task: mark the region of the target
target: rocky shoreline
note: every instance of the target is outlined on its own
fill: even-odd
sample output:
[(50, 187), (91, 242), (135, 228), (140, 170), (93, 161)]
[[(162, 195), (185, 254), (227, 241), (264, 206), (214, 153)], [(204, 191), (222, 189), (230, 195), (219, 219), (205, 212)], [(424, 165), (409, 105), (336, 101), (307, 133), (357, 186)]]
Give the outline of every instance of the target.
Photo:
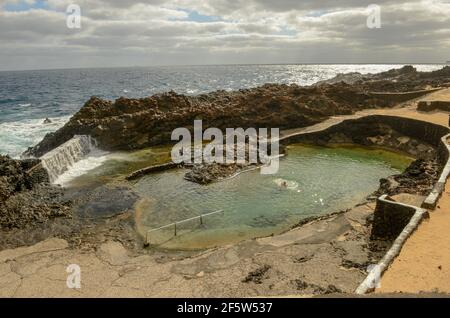
[(309, 87), (294, 85), (267, 84), (261, 87), (230, 92), (220, 91), (194, 96), (186, 96), (172, 92), (157, 94), (147, 98), (137, 99), (120, 98), (113, 102), (93, 97), (74, 115), (66, 125), (57, 131), (48, 135), (39, 143), (26, 151), (24, 155), (38, 157), (55, 148), (77, 135), (89, 135), (97, 141), (101, 149), (108, 150), (127, 150), (140, 149), (151, 146), (171, 143), (171, 133), (175, 128), (184, 127), (193, 130), (194, 119), (203, 119), (203, 128), (214, 127), (221, 129), (232, 127), (252, 128), (278, 128), (283, 129), (305, 127), (318, 123), (331, 116), (349, 114), (362, 109), (391, 107), (399, 102), (382, 95), (373, 94), (370, 92), (399, 92), (443, 86), (450, 83), (450, 66), (434, 72), (417, 72), (411, 65), (403, 68), (374, 75), (361, 76), (357, 82), (346, 83), (341, 77)]
[[(404, 91), (442, 85), (450, 82), (450, 67), (432, 73), (421, 73), (406, 67), (400, 70), (367, 76), (357, 76), (358, 80), (349, 84), (341, 82), (348, 77), (338, 76), (335, 83), (319, 83), (313, 87), (299, 87), (295, 85), (272, 85), (236, 92), (218, 92), (192, 97), (168, 93), (137, 100), (120, 98), (113, 103), (93, 97), (85, 105), (62, 129), (46, 136), (42, 142), (27, 151), (26, 155), (41, 155), (78, 134), (93, 135), (104, 149), (113, 150), (137, 149), (168, 142), (171, 129), (182, 126), (191, 128), (194, 119), (202, 119), (210, 126), (225, 128), (231, 124), (236, 127), (270, 127), (291, 128), (305, 127), (322, 121), (330, 116), (351, 113), (366, 108), (395, 106), (396, 102), (371, 95), (370, 91), (387, 88), (391, 91)], [(50, 184), (47, 172), (39, 164), (39, 159), (16, 160), (0, 155), (0, 249), (31, 245), (51, 237), (62, 238), (73, 248), (95, 251), (108, 241), (115, 241), (136, 255), (155, 253), (164, 260), (169, 254), (142, 250), (142, 242), (134, 230), (133, 204), (139, 199), (125, 184), (108, 185), (92, 189), (67, 190)], [(350, 125), (346, 134), (330, 130), (311, 140), (302, 140), (319, 144), (358, 144), (399, 150), (418, 158), (403, 173), (380, 180), (380, 188), (362, 205), (329, 216), (303, 220), (296, 228), (277, 237), (256, 239), (271, 246), (292, 235), (291, 231), (308, 232), (310, 227), (318, 230), (312, 234), (314, 244), (319, 244), (312, 255), (328, 255), (338, 266), (357, 271), (348, 285), (335, 286), (330, 278), (325, 286), (312, 271), (311, 276), (292, 279), (287, 290), (315, 294), (347, 292), (362, 277), (367, 266), (376, 262), (390, 244), (389, 240), (370, 240), (370, 233), (373, 210), (373, 199), (380, 194), (388, 194), (395, 198), (398, 194), (427, 195), (436, 181), (441, 167), (438, 162), (435, 146), (403, 135), (387, 125), (360, 126)], [(185, 178), (204, 185), (252, 167), (243, 165), (192, 165)], [(275, 283), (277, 274), (270, 260), (266, 259), (267, 264), (251, 269), (241, 280), (242, 284), (262, 285), (267, 294), (272, 294), (270, 285)], [(318, 260), (307, 253), (303, 256), (295, 258), (294, 264), (311, 264)], [(176, 254), (187, 262), (196, 259), (198, 252)], [(90, 208), (105, 212), (102, 217), (91, 219), (87, 212)], [(282, 253), (294, 257), (294, 248), (282, 247)], [(242, 242), (235, 247), (238, 249), (252, 243)], [(309, 238), (292, 243), (310, 243)], [(155, 170), (138, 172), (135, 177)], [(322, 233), (321, 227), (329, 229)]]
[(12, 159), (7, 156), (0, 156), (0, 211), (0, 228), (5, 229), (9, 229), (22, 228), (31, 223), (44, 223), (56, 217), (66, 217), (70, 215), (70, 203), (63, 201), (63, 190), (57, 187), (50, 185), (47, 172), (41, 167), (36, 167), (40, 160), (25, 160), (21, 161)]
[[(332, 115), (349, 114), (364, 108), (394, 106), (395, 102), (374, 97), (369, 92), (390, 84), (390, 91), (402, 91), (440, 85), (450, 82), (450, 67), (427, 73), (418, 72), (412, 67), (406, 66), (401, 69), (370, 75), (340, 75), (333, 79), (308, 87), (269, 84), (261, 87), (233, 92), (220, 91), (193, 97), (179, 95), (172, 92), (137, 100), (121, 98), (113, 103), (93, 97), (82, 108), (65, 126), (56, 132), (48, 135), (36, 146), (28, 150), (26, 154), (38, 156), (66, 141), (76, 134), (92, 134), (103, 148), (110, 149), (134, 149), (169, 142), (171, 129), (180, 126), (190, 127), (195, 119), (203, 119), (207, 126), (225, 127), (230, 125), (238, 127), (263, 126), (286, 128), (307, 126), (319, 122)], [(2, 230), (25, 228), (32, 223), (44, 223), (57, 217), (73, 218), (72, 202), (64, 196), (64, 190), (50, 185), (45, 170), (41, 167), (31, 174), (27, 171), (39, 161), (33, 160), (16, 161), (6, 157), (1, 157), (0, 204), (4, 211), (0, 216)], [(382, 180), (379, 192), (394, 194), (402, 192), (426, 194), (435, 180), (439, 166), (435, 161), (436, 153), (431, 146), (403, 136), (385, 125), (374, 125), (369, 128), (352, 125), (344, 129), (349, 134), (335, 133), (319, 137), (314, 142), (319, 144), (354, 143), (400, 150), (425, 160), (417, 162), (403, 174)], [(226, 178), (253, 167), (248, 165), (211, 164), (207, 165), (190, 165), (185, 179), (204, 184)]]

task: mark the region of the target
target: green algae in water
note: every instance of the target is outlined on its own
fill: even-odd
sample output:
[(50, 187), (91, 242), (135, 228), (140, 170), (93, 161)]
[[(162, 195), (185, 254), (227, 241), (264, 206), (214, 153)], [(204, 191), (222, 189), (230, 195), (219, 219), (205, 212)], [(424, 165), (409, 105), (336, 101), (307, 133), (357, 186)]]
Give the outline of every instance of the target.
[[(275, 234), (285, 231), (306, 217), (318, 216), (349, 208), (360, 202), (379, 187), (379, 179), (400, 172), (406, 168), (413, 159), (397, 153), (379, 149), (353, 146), (327, 147), (308, 146), (296, 144), (288, 146), (288, 155), (281, 159), (279, 172), (274, 175), (261, 175), (258, 170), (242, 174), (234, 178), (204, 186), (189, 182), (183, 179), (186, 169), (177, 169), (147, 176), (135, 183), (135, 188), (144, 198), (136, 209), (138, 230), (144, 235), (150, 229), (217, 210), (224, 210), (223, 215), (207, 216), (201, 226), (197, 220), (178, 225), (178, 237), (173, 237), (173, 227), (152, 233), (150, 238), (165, 248), (186, 249), (206, 248), (236, 242), (247, 239)], [(280, 186), (286, 180), (287, 187)]]
[(117, 152), (106, 155), (103, 164), (87, 173), (77, 177), (70, 181), (64, 186), (72, 188), (93, 187), (108, 183), (119, 181), (120, 182), (124, 180), (126, 176), (135, 171), (153, 165), (163, 164), (171, 161), (170, 155), (171, 147), (169, 146), (159, 146), (131, 152)]

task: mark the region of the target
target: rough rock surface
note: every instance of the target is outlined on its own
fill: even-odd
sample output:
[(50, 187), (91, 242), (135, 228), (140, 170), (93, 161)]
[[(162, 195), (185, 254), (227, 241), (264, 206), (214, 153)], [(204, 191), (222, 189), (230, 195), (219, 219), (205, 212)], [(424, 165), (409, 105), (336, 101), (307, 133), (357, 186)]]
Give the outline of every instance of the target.
[[(123, 150), (138, 149), (159, 144), (171, 143), (171, 133), (175, 128), (182, 127), (192, 128), (195, 119), (202, 119), (204, 128), (215, 127), (222, 129), (233, 127), (267, 127), (274, 127), (282, 129), (304, 127), (317, 123), (333, 115), (349, 114), (362, 109), (393, 106), (395, 102), (386, 97), (374, 95), (369, 92), (400, 92), (425, 89), (431, 87), (440, 87), (450, 83), (450, 66), (434, 72), (419, 72), (411, 66), (406, 66), (401, 69), (396, 69), (374, 75), (341, 75), (336, 79), (329, 80), (310, 87), (303, 87), (296, 85), (267, 84), (260, 87), (230, 92), (220, 91), (194, 96), (186, 96), (171, 92), (140, 99), (129, 99), (122, 97), (113, 102), (93, 97), (74, 115), (66, 125), (56, 132), (49, 134), (36, 146), (26, 151), (24, 155), (38, 157), (55, 148), (76, 135), (90, 135), (97, 140), (101, 148), (108, 150)], [(358, 81), (350, 80), (356, 76)]]
[(231, 177), (236, 174), (256, 167), (256, 164), (245, 164), (241, 165), (235, 164), (225, 164), (213, 163), (211, 164), (200, 164), (192, 166), (191, 170), (185, 174), (185, 179), (193, 182), (206, 185), (212, 182)]
[(170, 143), (172, 130), (181, 127), (192, 128), (195, 119), (203, 119), (203, 129), (210, 127), (224, 128), (275, 127), (279, 129), (308, 126), (319, 122), (330, 116), (342, 114), (350, 114), (361, 109), (392, 106), (393, 102), (369, 95), (358, 87), (341, 83), (333, 85), (326, 85), (319, 87), (302, 87), (295, 85), (282, 85), (268, 84), (261, 87), (232, 92), (220, 91), (192, 97), (170, 92), (140, 99), (128, 99), (122, 97), (113, 102), (93, 97), (74, 115), (66, 125), (56, 132), (49, 134), (36, 146), (28, 150), (25, 154), (38, 157), (57, 147), (77, 134), (90, 135), (96, 139), (100, 147), (106, 150), (122, 150), (137, 149), (159, 144)]
[[(232, 177), (242, 172), (249, 171), (257, 168), (257, 167), (268, 163), (270, 159), (266, 156), (263, 161), (258, 154), (258, 150), (248, 143), (244, 142), (234, 146), (234, 163), (220, 163), (216, 162), (212, 163), (188, 164), (184, 164), (184, 167), (190, 169), (185, 175), (186, 180), (205, 185), (213, 182), (218, 181)], [(238, 161), (237, 155), (240, 148), (243, 152), (245, 157), (241, 163), (237, 163)], [(287, 151), (283, 144), (278, 146), (278, 154), (283, 154)], [(250, 160), (249, 151), (256, 155), (254, 161)], [(269, 156), (271, 155), (270, 144), (269, 142), (267, 146)], [(223, 158), (226, 158), (226, 151), (224, 151)]]
[(0, 229), (6, 230), (16, 228), (22, 228), (32, 224), (45, 222), (50, 219), (61, 216), (65, 216), (69, 214), (69, 203), (62, 200), (62, 193), (60, 189), (52, 186), (48, 183), (48, 176), (44, 169), (39, 167), (29, 170), (40, 162), (37, 160), (27, 160), (21, 161), (12, 159), (7, 156), (0, 156)]
[(411, 163), (411, 165), (402, 173), (384, 178), (380, 180), (380, 187), (374, 194), (378, 196), (383, 194), (394, 195), (401, 193), (407, 193), (423, 195), (428, 195), (439, 178), (440, 166), (436, 160), (430, 160), (418, 159)]

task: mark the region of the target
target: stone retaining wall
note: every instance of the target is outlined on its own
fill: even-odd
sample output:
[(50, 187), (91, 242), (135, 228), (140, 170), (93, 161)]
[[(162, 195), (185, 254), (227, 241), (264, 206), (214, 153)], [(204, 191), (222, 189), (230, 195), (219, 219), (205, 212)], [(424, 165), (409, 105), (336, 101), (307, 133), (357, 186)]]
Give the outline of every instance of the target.
[(380, 204), (380, 210), (397, 211), (396, 213), (407, 215), (411, 215), (411, 217), (404, 228), (401, 231), (391, 247), (377, 265), (373, 266), (366, 278), (355, 291), (356, 294), (365, 294), (374, 290), (379, 283), (383, 274), (394, 260), (400, 253), (403, 246), (406, 241), (417, 228), (422, 221), (424, 219), (428, 217), (428, 212), (424, 209), (417, 207), (392, 201), (389, 200), (385, 194), (377, 200), (377, 209)]
[(368, 94), (371, 95), (371, 96), (392, 102), (400, 103), (412, 100), (440, 90), (442, 89), (440, 88), (433, 88), (435, 89), (417, 91), (409, 92), (391, 92), (393, 93), (385, 92), (372, 92)]
[[(440, 161), (445, 162), (442, 172), (438, 181), (435, 185), (432, 191), (423, 203), (421, 208), (392, 201), (385, 195), (378, 198), (374, 216), (374, 220), (379, 219), (378, 222), (374, 222), (377, 226), (372, 229), (372, 237), (383, 236), (391, 236), (398, 232), (399, 234), (391, 247), (379, 263), (370, 270), (366, 278), (355, 291), (356, 294), (365, 294), (374, 290), (379, 282), (383, 274), (398, 255), (399, 255), (404, 244), (409, 237), (418, 227), (423, 219), (428, 217), (428, 212), (424, 209), (434, 210), (439, 199), (445, 188), (445, 184), (450, 174), (450, 146), (448, 141), (450, 133), (440, 138), (440, 143), (438, 147), (438, 154)], [(400, 231), (401, 225), (405, 223), (404, 229)], [(411, 216), (408, 222), (405, 221)]]
[(438, 110), (446, 111), (450, 111), (450, 101), (420, 101), (418, 104), (417, 109), (418, 111), (422, 111), (426, 112)]
[(173, 162), (168, 162), (168, 163), (150, 166), (136, 171), (128, 175), (125, 179), (129, 181), (134, 180), (146, 175), (151, 174), (149, 173), (159, 172), (172, 169), (178, 167), (179, 165)]
[(330, 136), (337, 133), (342, 133), (351, 136), (354, 143), (367, 145), (366, 136), (370, 136), (370, 132), (376, 133), (376, 128), (380, 125), (386, 125), (397, 131), (405, 136), (411, 137), (429, 144), (437, 148), (440, 146), (440, 139), (450, 132), (449, 128), (439, 125), (427, 122), (403, 117), (380, 115), (372, 115), (354, 119), (349, 119), (345, 120), (340, 123), (323, 130), (317, 132), (307, 133), (302, 133), (288, 137), (283, 141), (288, 143), (299, 142), (304, 142), (318, 144), (327, 144), (330, 140)]
[(376, 239), (380, 238), (385, 239), (395, 239), (403, 230), (417, 210), (416, 207), (396, 202), (386, 195), (384, 195), (377, 199), (376, 207), (374, 213), (374, 219), (371, 234), (371, 239)]
[(450, 134), (447, 134), (440, 139), (440, 143), (438, 147), (438, 155), (440, 160), (443, 167), (440, 177), (438, 181), (433, 188), (431, 192), (424, 201), (422, 205), (423, 208), (430, 209), (434, 210), (440, 197), (444, 191), (446, 182), (450, 174), (450, 159), (449, 161), (450, 153), (450, 146), (448, 140), (450, 138)]

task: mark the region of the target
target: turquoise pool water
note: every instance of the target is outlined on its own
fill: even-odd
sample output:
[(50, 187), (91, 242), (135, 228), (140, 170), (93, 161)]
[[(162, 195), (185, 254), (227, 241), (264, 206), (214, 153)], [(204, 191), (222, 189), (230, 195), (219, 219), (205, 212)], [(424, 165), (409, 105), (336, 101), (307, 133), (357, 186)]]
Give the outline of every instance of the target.
[(306, 217), (317, 216), (349, 208), (360, 202), (379, 187), (379, 179), (397, 173), (406, 168), (412, 159), (396, 153), (378, 149), (355, 147), (322, 147), (299, 145), (290, 145), (287, 156), (281, 159), (279, 172), (275, 175), (261, 175), (258, 170), (245, 173), (231, 179), (203, 186), (182, 179), (187, 170), (181, 169), (172, 170), (144, 177), (134, 184), (134, 188), (143, 198), (136, 207), (137, 229), (144, 237), (148, 230), (185, 219), (222, 209), (223, 213), (204, 218), (202, 225), (198, 219), (177, 225), (177, 236), (174, 237), (174, 227), (148, 233), (151, 242), (164, 248), (185, 249), (205, 248), (232, 243), (247, 239), (279, 233), (288, 229)]

